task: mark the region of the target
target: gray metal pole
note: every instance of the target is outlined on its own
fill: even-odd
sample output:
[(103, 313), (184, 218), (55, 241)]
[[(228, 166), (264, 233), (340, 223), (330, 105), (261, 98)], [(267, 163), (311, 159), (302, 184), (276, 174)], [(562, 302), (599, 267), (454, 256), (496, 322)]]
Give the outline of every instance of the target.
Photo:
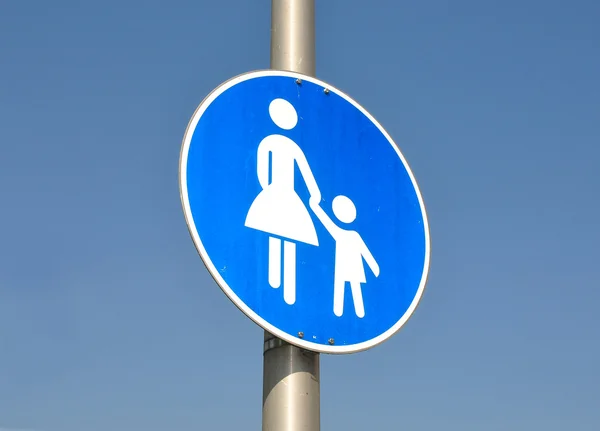
[[(264, 338), (263, 402), (262, 431), (320, 431), (320, 359), (319, 354), (295, 347), (265, 331)], [(272, 0), (271, 33), (271, 68), (297, 72), (315, 76), (315, 0)]]
[(289, 344), (265, 331), (265, 342), (263, 380), (263, 406), (262, 431), (320, 431), (320, 377), (319, 354), (301, 349)]
[(271, 29), (271, 68), (275, 69), (299, 72), (311, 76), (315, 76), (315, 0), (272, 0)]

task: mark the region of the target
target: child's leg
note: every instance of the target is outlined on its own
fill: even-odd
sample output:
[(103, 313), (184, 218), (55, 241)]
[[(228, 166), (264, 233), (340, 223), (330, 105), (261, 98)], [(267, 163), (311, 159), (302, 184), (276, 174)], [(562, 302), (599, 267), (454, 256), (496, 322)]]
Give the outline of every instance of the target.
[(339, 317), (343, 315), (344, 301), (344, 297), (345, 281), (339, 277), (334, 277), (334, 314)]
[(268, 271), (268, 280), (271, 287), (275, 288), (279, 288), (281, 283), (281, 240), (277, 238), (273, 237), (269, 237), (269, 248)]
[(283, 266), (283, 281), (284, 299), (287, 304), (291, 305), (295, 303), (296, 295), (296, 245), (294, 242), (284, 241), (283, 259), (284, 263)]
[(365, 313), (360, 282), (351, 282), (351, 288), (353, 299), (356, 315), (360, 318), (364, 317)]

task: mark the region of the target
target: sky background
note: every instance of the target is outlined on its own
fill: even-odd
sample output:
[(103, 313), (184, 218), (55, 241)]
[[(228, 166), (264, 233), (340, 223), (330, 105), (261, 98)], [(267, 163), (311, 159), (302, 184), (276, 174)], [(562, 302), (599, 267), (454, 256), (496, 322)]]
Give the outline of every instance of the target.
[[(236, 74), (269, 66), (270, 1), (105, 0), (100, 2), (68, 1), (0, 0), (0, 428), (45, 431), (216, 430), (261, 429), (263, 331), (239, 312), (210, 278), (190, 239), (179, 200), (178, 163), (183, 133), (196, 107), (213, 88)], [(418, 180), (429, 215), (432, 244), (431, 270), (427, 290), (414, 316), (396, 336), (370, 351), (346, 356), (321, 356), (322, 430), (600, 430), (600, 252), (600, 172), (600, 2), (595, 0), (419, 1), (317, 0), (317, 76), (351, 95), (380, 121), (399, 145)]]

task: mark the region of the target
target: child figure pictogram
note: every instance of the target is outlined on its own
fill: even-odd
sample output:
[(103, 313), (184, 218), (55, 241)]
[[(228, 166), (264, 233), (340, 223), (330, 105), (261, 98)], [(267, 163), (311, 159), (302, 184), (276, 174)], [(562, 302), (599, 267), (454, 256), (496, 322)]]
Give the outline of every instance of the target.
[[(309, 202), (312, 210), (336, 242), (335, 253), (334, 288), (334, 302), (333, 306), (334, 314), (339, 317), (343, 315), (345, 283), (350, 282), (352, 296), (356, 315), (360, 318), (364, 317), (365, 313), (361, 287), (361, 283), (366, 283), (363, 258), (377, 278), (380, 271), (378, 264), (358, 232), (341, 228), (333, 222), (320, 206), (320, 199), (314, 196)], [(332, 200), (332, 210), (337, 219), (344, 223), (352, 223), (356, 218), (356, 208), (354, 204), (348, 197), (339, 195)]]

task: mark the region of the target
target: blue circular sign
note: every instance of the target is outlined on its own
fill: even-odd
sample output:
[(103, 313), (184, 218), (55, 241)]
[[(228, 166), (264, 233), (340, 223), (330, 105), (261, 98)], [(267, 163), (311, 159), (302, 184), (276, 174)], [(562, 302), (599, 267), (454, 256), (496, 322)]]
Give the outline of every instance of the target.
[(185, 217), (193, 240), (208, 270), (226, 295), (253, 321), (276, 336), (305, 349), (327, 353), (351, 353), (367, 349), (387, 339), (399, 330), (413, 313), (424, 291), (429, 266), (430, 248), (428, 222), (421, 194), (411, 171), (399, 149), (378, 122), (357, 103), (342, 92), (317, 79), (296, 73), (270, 70), (246, 73), (223, 83), (202, 102), (193, 116), (184, 137), (180, 162), (180, 188)]

